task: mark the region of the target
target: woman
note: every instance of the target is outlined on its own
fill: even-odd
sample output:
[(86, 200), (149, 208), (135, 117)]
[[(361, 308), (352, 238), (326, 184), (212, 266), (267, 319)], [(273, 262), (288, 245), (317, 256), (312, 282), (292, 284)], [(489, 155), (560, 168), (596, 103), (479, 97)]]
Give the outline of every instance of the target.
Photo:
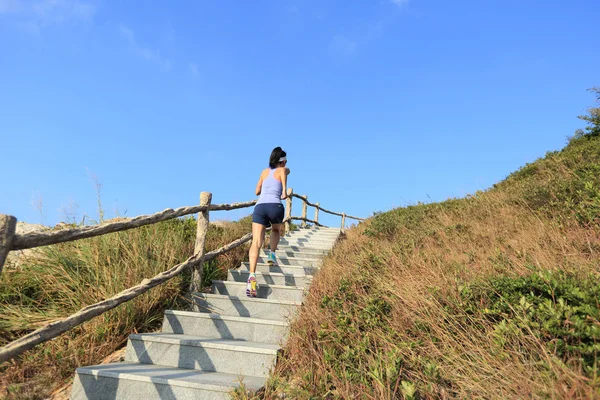
[(250, 275), (248, 279), (246, 292), (247, 296), (256, 297), (258, 287), (255, 274), (259, 253), (264, 241), (265, 230), (271, 225), (270, 246), (270, 252), (268, 258), (269, 264), (277, 265), (275, 253), (280, 239), (284, 216), (284, 207), (281, 201), (287, 198), (287, 177), (290, 173), (290, 169), (286, 167), (287, 162), (286, 152), (277, 146), (272, 152), (269, 161), (269, 168), (262, 171), (256, 187), (256, 194), (260, 196), (253, 213), (252, 232), (253, 238), (249, 253), (250, 269)]

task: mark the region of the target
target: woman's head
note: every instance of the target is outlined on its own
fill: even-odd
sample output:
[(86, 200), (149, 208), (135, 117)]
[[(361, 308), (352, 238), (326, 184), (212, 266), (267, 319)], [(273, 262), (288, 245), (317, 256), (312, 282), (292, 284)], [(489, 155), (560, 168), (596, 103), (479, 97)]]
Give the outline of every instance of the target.
[(275, 147), (277, 148), (274, 148), (270, 156), (269, 163), (270, 168), (276, 168), (282, 164), (285, 164), (286, 160), (286, 152), (281, 149), (283, 148), (279, 147)]

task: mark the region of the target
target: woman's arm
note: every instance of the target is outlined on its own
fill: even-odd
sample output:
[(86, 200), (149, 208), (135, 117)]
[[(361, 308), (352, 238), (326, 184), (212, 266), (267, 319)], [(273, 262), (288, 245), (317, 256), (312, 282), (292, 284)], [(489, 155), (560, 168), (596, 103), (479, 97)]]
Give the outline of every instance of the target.
[(255, 192), (258, 197), (261, 193), (262, 183), (262, 179), (259, 179), (259, 180), (256, 187)]
[(281, 200), (283, 200), (287, 198), (287, 176), (290, 172), (289, 168), (281, 168), (280, 177), (281, 177), (282, 187), (282, 191)]
[(263, 170), (260, 177), (255, 190), (256, 195), (259, 196), (261, 193), (262, 187), (262, 183), (264, 179), (264, 172)]

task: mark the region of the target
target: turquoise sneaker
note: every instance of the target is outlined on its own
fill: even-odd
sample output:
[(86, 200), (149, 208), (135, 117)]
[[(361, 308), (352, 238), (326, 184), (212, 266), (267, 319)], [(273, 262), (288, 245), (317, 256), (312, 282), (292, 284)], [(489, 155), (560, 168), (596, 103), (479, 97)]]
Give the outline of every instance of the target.
[(269, 252), (268, 259), (267, 261), (269, 265), (273, 266), (277, 266), (278, 265), (276, 260), (276, 256), (275, 256), (274, 252)]

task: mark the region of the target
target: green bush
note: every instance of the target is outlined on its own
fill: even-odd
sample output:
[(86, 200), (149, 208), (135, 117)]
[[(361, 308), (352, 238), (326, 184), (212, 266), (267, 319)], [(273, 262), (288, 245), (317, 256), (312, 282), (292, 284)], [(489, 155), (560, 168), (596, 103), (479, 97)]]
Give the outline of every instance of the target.
[(547, 347), (548, 351), (565, 361), (569, 359), (576, 359), (580, 361), (587, 376), (592, 377), (597, 376), (598, 362), (597, 358), (600, 350), (600, 283), (595, 275), (581, 277), (564, 271), (552, 272), (547, 270), (525, 276), (515, 277), (503, 276), (467, 286), (462, 289), (461, 296), (466, 312), (473, 314), (483, 313), (487, 319), (494, 324), (494, 333), (498, 344), (506, 346), (511, 344), (514, 337), (532, 335)]

